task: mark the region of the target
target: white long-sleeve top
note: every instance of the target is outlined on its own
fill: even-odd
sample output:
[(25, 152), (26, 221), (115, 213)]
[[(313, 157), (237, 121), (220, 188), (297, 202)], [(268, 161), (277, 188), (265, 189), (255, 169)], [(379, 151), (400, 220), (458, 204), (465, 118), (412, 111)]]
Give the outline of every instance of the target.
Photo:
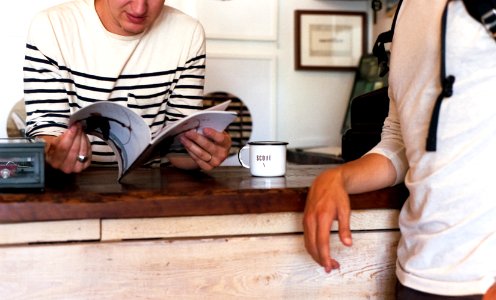
[(459, 295), (482, 294), (496, 281), (496, 73), (496, 43), (479, 23), (469, 16), (461, 0), (449, 3), (446, 40), (446, 74), (456, 76), (453, 96), (443, 100), (439, 117), (436, 152), (426, 152), (425, 148), (428, 129), (434, 104), (441, 90), (440, 81), (440, 60), (441, 16), (448, 0), (404, 0), (400, 11), (392, 44), (389, 80), (390, 111), (384, 125), (381, 141), (371, 152), (382, 154), (390, 158), (397, 171), (397, 183), (403, 180), (410, 191), (410, 195), (400, 213), (400, 228), (402, 236), (399, 244), (396, 274), (402, 284), (424, 292), (443, 295)]
[[(61, 4), (41, 12), (32, 21), (27, 39), (24, 69), (24, 96), (27, 114), (27, 134), (32, 136), (39, 135), (59, 135), (66, 129), (70, 114), (87, 105), (99, 101), (112, 101), (128, 107), (143, 117), (153, 135), (165, 126), (167, 122), (173, 122), (202, 108), (205, 67), (205, 38), (203, 28), (198, 21), (173, 8), (166, 6), (150, 28), (141, 34), (133, 36), (121, 36), (107, 31), (101, 22), (95, 9), (94, 0), (76, 0)], [(102, 165), (115, 164), (115, 160), (112, 150), (106, 144), (95, 137), (90, 136), (93, 152), (92, 157), (93, 163)]]

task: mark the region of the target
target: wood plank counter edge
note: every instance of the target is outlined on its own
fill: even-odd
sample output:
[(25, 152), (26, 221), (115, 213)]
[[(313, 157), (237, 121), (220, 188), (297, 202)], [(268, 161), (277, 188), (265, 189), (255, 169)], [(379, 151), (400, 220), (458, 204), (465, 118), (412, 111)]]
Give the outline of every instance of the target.
[[(54, 242), (114, 241), (125, 240), (185, 238), (277, 234), (302, 233), (302, 213), (291, 212), (274, 213), (214, 216), (150, 218), (124, 219), (84, 220), (35, 222), (6, 224), (0, 224), (0, 245), (6, 245)], [(352, 211), (350, 227), (354, 231), (381, 230), (397, 230), (399, 211), (394, 209), (371, 209)], [(338, 231), (336, 222), (331, 230)]]

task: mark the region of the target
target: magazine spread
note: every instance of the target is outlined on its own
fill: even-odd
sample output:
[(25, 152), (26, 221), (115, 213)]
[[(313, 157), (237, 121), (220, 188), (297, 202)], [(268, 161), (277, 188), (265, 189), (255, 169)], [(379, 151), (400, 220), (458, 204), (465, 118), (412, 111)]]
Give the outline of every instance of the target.
[(175, 137), (181, 133), (193, 129), (200, 133), (206, 128), (212, 128), (218, 131), (223, 131), (236, 117), (236, 112), (226, 111), (230, 101), (226, 101), (217, 105), (190, 115), (166, 126), (153, 137), (148, 126), (141, 116), (125, 106), (109, 101), (100, 101), (92, 104), (81, 109), (71, 116), (69, 124), (82, 122), (83, 128), (87, 134), (94, 135), (105, 141), (113, 150), (117, 158), (118, 166), (118, 182), (133, 169), (147, 162), (157, 153), (167, 153), (169, 148), (176, 142)]

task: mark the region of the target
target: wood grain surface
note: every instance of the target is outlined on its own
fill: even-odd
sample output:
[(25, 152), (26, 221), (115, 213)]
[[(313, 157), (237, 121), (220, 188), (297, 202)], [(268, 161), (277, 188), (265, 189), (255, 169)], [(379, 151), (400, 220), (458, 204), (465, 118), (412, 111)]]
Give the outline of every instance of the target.
[(24, 246), (0, 248), (0, 270), (9, 270), (0, 273), (0, 295), (10, 300), (23, 299), (123, 299), (321, 299), (393, 299), (395, 261), (399, 232), (355, 232), (354, 237), (354, 246), (350, 248), (342, 246), (334, 234), (331, 240), (333, 255), (341, 264), (341, 269), (328, 274), (311, 259), (304, 249), (302, 235), (294, 234), (288, 235), (240, 237), (105, 243), (94, 243)]
[[(111, 168), (94, 168), (77, 175), (69, 175), (47, 172), (47, 185), (45, 191), (38, 193), (19, 192), (15, 193), (0, 193), (0, 223), (88, 219), (168, 217), (177, 216), (196, 216), (282, 212), (299, 212), (303, 211), (309, 187), (317, 175), (333, 165), (289, 165), (286, 177), (263, 178), (252, 177), (247, 169), (240, 167), (221, 167), (209, 172), (191, 172), (181, 171), (173, 168), (141, 169), (135, 170), (121, 185), (116, 181), (117, 171)], [(351, 209), (400, 208), (408, 194), (404, 186), (400, 185), (379, 191), (351, 196)]]

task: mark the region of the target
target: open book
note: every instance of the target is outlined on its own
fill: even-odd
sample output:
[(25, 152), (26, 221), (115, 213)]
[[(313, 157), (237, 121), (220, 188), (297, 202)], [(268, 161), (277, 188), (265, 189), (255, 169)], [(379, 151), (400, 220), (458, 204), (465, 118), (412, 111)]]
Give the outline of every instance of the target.
[(134, 168), (142, 165), (158, 155), (167, 153), (170, 148), (180, 143), (174, 138), (183, 132), (193, 129), (202, 134), (204, 128), (212, 128), (218, 131), (223, 131), (236, 117), (236, 113), (231, 111), (225, 111), (231, 101), (226, 101), (220, 104), (187, 116), (164, 127), (153, 138), (149, 128), (142, 117), (127, 107), (108, 101), (103, 101), (92, 104), (81, 109), (71, 116), (69, 124), (81, 122), (86, 133), (101, 138), (111, 147), (117, 157), (118, 167), (118, 182)]

